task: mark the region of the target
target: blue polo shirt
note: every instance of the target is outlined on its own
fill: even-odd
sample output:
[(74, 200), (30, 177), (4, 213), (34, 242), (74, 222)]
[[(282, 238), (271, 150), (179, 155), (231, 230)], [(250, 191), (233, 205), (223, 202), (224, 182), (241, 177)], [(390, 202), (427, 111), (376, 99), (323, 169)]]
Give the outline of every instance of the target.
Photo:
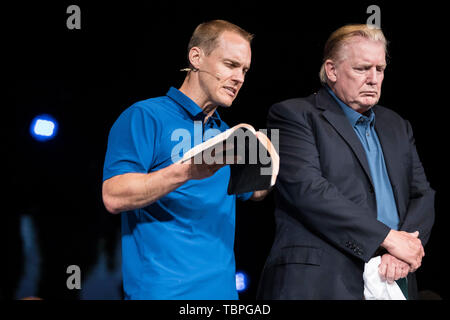
[[(237, 299), (235, 275), (234, 239), (235, 235), (235, 211), (236, 199), (247, 200), (252, 194), (228, 195), (227, 190), (230, 174), (230, 166), (224, 166), (211, 177), (201, 180), (191, 180), (150, 205), (146, 207), (122, 213), (122, 264), (125, 299)], [(229, 128), (216, 111), (203, 125), (204, 115), (200, 107), (188, 97), (171, 86), (166, 96), (159, 97), (137, 102), (123, 112), (114, 124), (109, 134), (103, 174), (103, 180), (125, 173), (147, 173), (157, 171), (172, 164), (180, 156), (190, 148), (220, 132)], [(191, 140), (187, 149), (186, 139)]]
[(375, 129), (375, 114), (371, 108), (365, 115), (361, 114), (354, 110), (337, 97), (331, 89), (327, 87), (328, 91), (336, 100), (346, 116), (359, 139), (365, 151), (369, 166), (374, 189), (376, 197), (377, 211), (377, 219), (394, 230), (398, 230), (399, 218), (393, 191), (386, 167), (382, 147)]

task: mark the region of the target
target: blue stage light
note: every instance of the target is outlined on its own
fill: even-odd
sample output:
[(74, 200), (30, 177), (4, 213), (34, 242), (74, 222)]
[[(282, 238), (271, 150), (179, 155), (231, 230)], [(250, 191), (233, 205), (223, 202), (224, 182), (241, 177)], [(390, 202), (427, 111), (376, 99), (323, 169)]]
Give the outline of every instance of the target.
[(248, 279), (247, 275), (243, 272), (242, 271), (238, 271), (236, 274), (236, 288), (238, 292), (241, 292), (247, 289), (248, 283)]
[(30, 132), (33, 138), (39, 141), (46, 141), (54, 138), (57, 132), (58, 128), (58, 124), (56, 120), (51, 116), (47, 114), (41, 114), (43, 115), (36, 116), (31, 123), (30, 128)]

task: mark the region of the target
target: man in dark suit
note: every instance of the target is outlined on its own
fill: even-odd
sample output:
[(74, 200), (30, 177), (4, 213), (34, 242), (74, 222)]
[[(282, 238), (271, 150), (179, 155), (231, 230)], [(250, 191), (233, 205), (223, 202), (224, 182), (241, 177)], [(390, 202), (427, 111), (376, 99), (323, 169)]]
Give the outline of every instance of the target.
[(364, 287), (363, 274), (365, 263), (375, 256), (381, 256), (380, 277), (389, 282), (396, 281), (408, 299), (417, 299), (417, 286), (414, 273), (421, 264), (425, 245), (429, 238), (434, 219), (434, 192), (430, 187), (417, 153), (410, 123), (393, 111), (378, 105), (386, 62), (386, 40), (381, 30), (362, 25), (349, 25), (336, 30), (326, 42), (320, 77), (324, 87), (309, 97), (286, 100), (271, 106), (268, 117), (268, 129), (279, 129), (280, 170), (276, 187), (276, 233), (274, 243), (263, 270), (258, 291), (258, 299), (364, 299)]

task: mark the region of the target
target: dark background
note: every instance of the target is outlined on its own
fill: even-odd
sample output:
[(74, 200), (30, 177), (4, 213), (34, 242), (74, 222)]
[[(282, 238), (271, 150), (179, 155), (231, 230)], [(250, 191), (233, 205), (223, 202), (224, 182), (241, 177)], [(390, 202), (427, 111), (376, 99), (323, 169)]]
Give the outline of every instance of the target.
[[(13, 300), (27, 264), (20, 221), (24, 214), (32, 218), (36, 231), (36, 242), (41, 258), (40, 272), (35, 295), (45, 299), (80, 299), (80, 290), (68, 290), (66, 286), (66, 267), (73, 264), (80, 266), (84, 280), (98, 262), (100, 250), (106, 255), (108, 269), (120, 268), (114, 258), (120, 250), (120, 217), (107, 214), (101, 199), (102, 169), (109, 129), (122, 111), (136, 101), (165, 94), (171, 85), (179, 89), (185, 74), (178, 70), (186, 66), (186, 47), (193, 30), (199, 23), (213, 19), (226, 19), (255, 34), (252, 46), (252, 66), (239, 95), (231, 108), (219, 110), (223, 119), (231, 126), (242, 122), (251, 123), (256, 129), (265, 128), (268, 109), (273, 103), (289, 98), (308, 95), (320, 89), (318, 76), (324, 43), (331, 32), (346, 23), (366, 23), (368, 5), (377, 4), (381, 9), (381, 26), (389, 42), (389, 64), (386, 71), (380, 103), (394, 110), (412, 123), (417, 147), (431, 185), (436, 191), (436, 221), (422, 266), (417, 272), (420, 291), (431, 290), (445, 299), (449, 295), (444, 289), (447, 213), (448, 206), (445, 200), (449, 188), (444, 177), (447, 168), (446, 149), (448, 145), (448, 102), (446, 86), (448, 50), (443, 47), (448, 38), (445, 11), (438, 4), (390, 3), (375, 1), (344, 2), (298, 1), (285, 3), (278, 1), (265, 4), (255, 1), (226, 2), (200, 1), (187, 3), (146, 1), (142, 2), (121, 1), (113, 2), (61, 1), (55, 4), (18, 2), (1, 8), (5, 34), (3, 41), (4, 65), (7, 85), (3, 108), (4, 154), (7, 159), (4, 210), (7, 217), (7, 275), (2, 297)], [(248, 289), (240, 295), (241, 299), (254, 300), (259, 276), (271, 245), (274, 233), (273, 200), (272, 194), (261, 203), (246, 202), (238, 205), (235, 249), (237, 269), (246, 271), (250, 280)], [(52, 140), (43, 143), (33, 140), (29, 133), (30, 123), (35, 116), (43, 113), (52, 114), (59, 123), (59, 134)], [(81, 30), (68, 30), (66, 9), (72, 3), (81, 7)], [(109, 282), (107, 277), (97, 283), (101, 299), (102, 281)]]

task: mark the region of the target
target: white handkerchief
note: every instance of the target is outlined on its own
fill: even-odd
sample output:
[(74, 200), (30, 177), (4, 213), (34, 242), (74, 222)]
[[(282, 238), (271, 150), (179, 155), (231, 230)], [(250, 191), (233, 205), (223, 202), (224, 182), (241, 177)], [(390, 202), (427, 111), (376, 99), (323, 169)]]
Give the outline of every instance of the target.
[(382, 280), (378, 272), (378, 268), (381, 262), (381, 256), (376, 256), (366, 263), (363, 275), (364, 283), (364, 295), (366, 300), (406, 300), (400, 288), (395, 281), (391, 284), (384, 280)]

